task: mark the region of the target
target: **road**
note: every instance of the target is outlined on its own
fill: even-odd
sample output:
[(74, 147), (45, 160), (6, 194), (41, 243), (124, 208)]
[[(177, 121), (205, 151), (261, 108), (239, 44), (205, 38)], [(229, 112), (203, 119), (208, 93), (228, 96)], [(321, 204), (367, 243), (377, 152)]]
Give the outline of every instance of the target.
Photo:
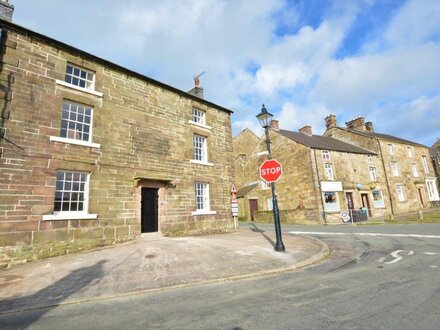
[[(440, 225), (395, 225), (391, 226), (352, 227), (348, 226), (327, 227), (283, 226), (283, 235), (297, 235), (304, 232), (327, 243), (332, 251), (331, 257), (320, 264), (297, 271), (277, 275), (223, 283), (209, 284), (74, 305), (67, 305), (0, 316), (0, 323), (3, 329), (29, 328), (36, 329), (237, 329), (438, 329), (440, 322)], [(267, 230), (272, 230), (270, 225), (258, 225)]]

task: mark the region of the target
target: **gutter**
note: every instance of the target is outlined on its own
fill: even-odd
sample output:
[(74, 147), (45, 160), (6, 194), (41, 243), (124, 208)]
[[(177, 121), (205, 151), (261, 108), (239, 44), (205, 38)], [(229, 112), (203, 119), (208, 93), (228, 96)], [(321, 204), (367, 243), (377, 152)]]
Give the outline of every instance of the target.
[[(321, 184), (317, 162), (316, 151), (315, 149), (312, 149), (313, 151), (315, 163), (316, 173), (318, 182), (318, 186), (319, 190), (321, 203), (322, 209), (322, 218), (324, 221), (325, 225), (327, 225), (325, 210), (325, 208), (322, 196), (323, 196), (323, 193), (321, 188)], [(312, 174), (313, 172), (313, 167), (312, 169)], [(319, 206), (318, 209), (319, 211)], [(315, 190), (316, 192), (316, 189)]]
[(379, 149), (380, 156), (384, 171), (387, 188), (388, 189), (389, 199), (391, 211), (391, 213), (394, 217), (394, 209), (392, 200), (390, 187), (389, 185), (388, 176), (385, 165), (382, 151), (379, 139), (376, 136), (376, 139)]

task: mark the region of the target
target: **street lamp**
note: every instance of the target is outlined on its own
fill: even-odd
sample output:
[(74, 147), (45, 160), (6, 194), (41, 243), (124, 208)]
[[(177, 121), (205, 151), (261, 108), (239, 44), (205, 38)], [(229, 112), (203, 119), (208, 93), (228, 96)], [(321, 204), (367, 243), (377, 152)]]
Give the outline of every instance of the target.
[[(271, 181), (270, 186), (271, 184), (273, 207), (274, 221), (275, 225), (276, 243), (274, 247), (275, 251), (285, 251), (285, 247), (282, 241), (281, 229), (277, 199), (275, 191), (275, 183)], [(270, 123), (273, 117), (273, 115), (269, 113), (263, 103), (261, 113), (256, 116), (259, 121), (261, 126), (265, 129), (266, 142), (268, 154), (268, 159), (272, 159), (270, 145), (269, 129)]]

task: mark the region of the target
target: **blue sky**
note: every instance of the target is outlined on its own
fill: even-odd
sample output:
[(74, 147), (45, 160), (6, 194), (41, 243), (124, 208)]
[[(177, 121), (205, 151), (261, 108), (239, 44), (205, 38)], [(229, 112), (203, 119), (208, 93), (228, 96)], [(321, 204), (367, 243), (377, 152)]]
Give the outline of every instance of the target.
[(312, 125), (314, 134), (322, 134), (324, 130), (324, 117), (335, 113), (339, 126), (360, 115), (373, 122), (375, 131), (398, 136), (430, 146), (440, 135), (440, 0), (399, 1), (395, 0), (316, 0), (312, 1), (254, 0), (241, 1), (199, 0), (184, 1), (98, 0), (10, 0), (15, 7), (14, 22), (186, 91), (193, 87), (193, 76), (206, 70), (201, 79), (206, 99), (233, 110), (232, 123), (234, 135), (246, 127), (261, 135), (255, 115), (259, 113), (263, 102), (279, 121), (282, 129), (297, 130), (305, 125)]

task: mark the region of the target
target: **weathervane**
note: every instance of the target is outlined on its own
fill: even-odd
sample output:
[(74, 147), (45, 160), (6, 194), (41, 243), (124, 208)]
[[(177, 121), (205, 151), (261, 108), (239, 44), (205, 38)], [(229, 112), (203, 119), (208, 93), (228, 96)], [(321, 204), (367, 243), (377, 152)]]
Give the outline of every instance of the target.
[(203, 75), (206, 71), (203, 71), (203, 72), (196, 76), (194, 76), (194, 82), (195, 88), (199, 88), (200, 83), (199, 78), (199, 77)]

